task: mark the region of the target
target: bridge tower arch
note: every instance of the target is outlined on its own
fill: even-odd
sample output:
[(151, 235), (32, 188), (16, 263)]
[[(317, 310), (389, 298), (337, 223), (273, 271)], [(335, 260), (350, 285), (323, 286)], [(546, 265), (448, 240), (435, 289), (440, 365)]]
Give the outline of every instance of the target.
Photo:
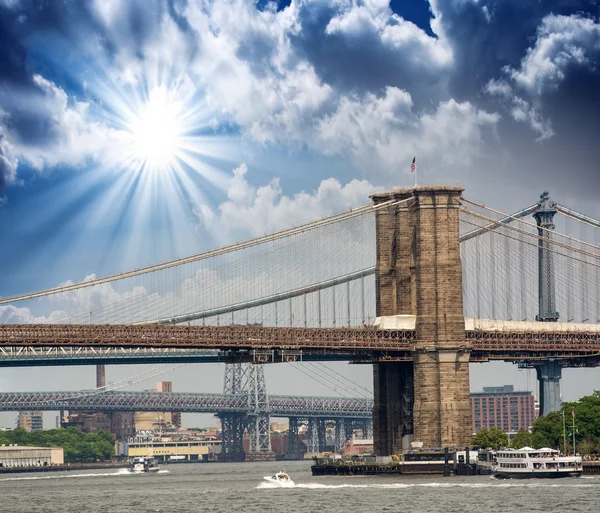
[(373, 419), (374, 447), (377, 454), (386, 455), (408, 448), (411, 441), (422, 442), (425, 447), (460, 447), (471, 444), (471, 416), (469, 388), (469, 364), (470, 348), (465, 338), (462, 290), (462, 273), (459, 242), (459, 200), (463, 189), (458, 187), (426, 186), (372, 195), (375, 204), (393, 201), (389, 206), (376, 210), (376, 312), (378, 317), (416, 315), (416, 338), (412, 362), (383, 362), (374, 364), (374, 415)]

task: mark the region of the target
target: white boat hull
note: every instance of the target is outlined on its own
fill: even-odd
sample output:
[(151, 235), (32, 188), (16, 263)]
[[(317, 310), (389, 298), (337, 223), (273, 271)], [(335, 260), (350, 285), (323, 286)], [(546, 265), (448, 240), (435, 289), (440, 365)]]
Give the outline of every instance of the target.
[(494, 472), (493, 476), (498, 479), (526, 479), (549, 478), (553, 479), (557, 478), (580, 477), (582, 473), (582, 470), (559, 471), (554, 471), (551, 470), (547, 471), (523, 472)]

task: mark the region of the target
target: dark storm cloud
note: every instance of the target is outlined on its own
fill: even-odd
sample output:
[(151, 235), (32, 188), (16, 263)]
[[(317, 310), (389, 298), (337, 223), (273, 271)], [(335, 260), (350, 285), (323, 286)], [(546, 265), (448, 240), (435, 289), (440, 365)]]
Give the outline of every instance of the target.
[[(449, 82), (449, 93), (456, 99), (474, 102), (481, 108), (498, 111), (504, 117), (499, 127), (500, 143), (497, 151), (486, 156), (487, 174), (494, 174), (507, 183), (521, 188), (536, 190), (553, 185), (555, 196), (570, 194), (571, 202), (577, 198), (591, 206), (597, 199), (597, 192), (600, 188), (600, 174), (597, 170), (597, 164), (600, 160), (600, 103), (598, 99), (600, 88), (600, 41), (586, 47), (585, 61), (580, 62), (575, 59), (559, 67), (565, 79), (553, 77), (554, 81), (539, 94), (534, 94), (515, 82), (510, 75), (510, 70), (520, 71), (522, 61), (536, 44), (540, 25), (545, 17), (552, 15), (576, 16), (594, 19), (597, 24), (600, 12), (597, 1), (574, 1), (568, 0), (529, 2), (518, 0), (493, 1), (484, 0), (477, 2), (438, 1), (434, 3), (440, 12), (445, 36), (450, 40), (454, 50), (455, 62)], [(527, 123), (515, 121), (511, 114), (513, 97), (519, 97), (538, 112), (541, 118), (551, 122), (554, 135), (547, 140), (536, 142), (538, 136)], [(502, 101), (485, 93), (484, 88), (491, 79), (504, 80), (511, 88), (510, 96)]]
[(582, 12), (597, 15), (599, 2), (595, 0), (540, 0), (535, 2), (519, 0), (482, 0), (478, 2), (458, 2), (454, 0), (439, 0), (434, 2), (441, 15), (445, 36), (449, 38), (454, 49), (455, 60), (450, 85), (450, 94), (458, 100), (470, 100), (478, 96), (481, 90), (490, 79), (499, 77), (503, 66), (518, 67), (527, 50), (535, 40), (536, 32), (543, 18), (549, 14), (570, 15)]
[(15, 25), (16, 17), (9, 11), (0, 7), (0, 80), (3, 83), (8, 83), (21, 85), (30, 83), (30, 77), (26, 65), (27, 51), (21, 44), (15, 33)]

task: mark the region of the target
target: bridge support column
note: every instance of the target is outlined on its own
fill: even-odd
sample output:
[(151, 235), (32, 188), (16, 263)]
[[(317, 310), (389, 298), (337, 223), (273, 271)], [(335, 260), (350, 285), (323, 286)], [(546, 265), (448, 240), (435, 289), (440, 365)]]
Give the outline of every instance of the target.
[[(415, 441), (422, 442), (425, 447), (469, 446), (471, 438), (471, 420), (469, 388), (469, 347), (465, 338), (462, 293), (462, 273), (459, 242), (459, 199), (463, 188), (432, 186), (377, 194), (372, 197), (375, 204), (395, 200), (403, 203), (378, 210), (376, 217), (377, 258), (376, 273), (377, 316), (416, 315), (416, 340), (412, 363), (376, 363), (374, 375), (375, 395), (374, 422), (375, 452), (381, 455), (397, 452), (402, 446), (402, 436), (413, 434)], [(404, 446), (411, 440), (406, 436)]]
[(406, 446), (412, 437), (413, 429), (412, 423), (413, 391), (413, 362), (388, 362), (374, 365), (374, 392), (375, 396), (372, 427), (374, 440), (374, 452), (379, 455), (397, 454), (403, 447), (403, 439)]
[(540, 417), (549, 413), (560, 410), (562, 405), (560, 394), (560, 380), (562, 376), (562, 370), (557, 360), (552, 359), (550, 360), (544, 360), (541, 364), (536, 367), (537, 378), (539, 383), (539, 389)]
[(336, 419), (335, 424), (335, 452), (338, 453), (343, 449), (347, 439), (345, 431), (345, 419)]
[(299, 434), (298, 429), (299, 425), (299, 421), (298, 417), (289, 417), (288, 440), (288, 444), (287, 453), (290, 458), (295, 458), (300, 457), (299, 444)]
[(243, 438), (247, 422), (246, 414), (234, 414), (222, 413), (218, 415), (221, 422), (222, 438), (221, 461), (228, 462), (245, 460), (245, 453), (243, 449)]
[(308, 442), (307, 446), (308, 448), (308, 452), (312, 455), (317, 455), (320, 451), (318, 431), (318, 418), (308, 418)]
[[(552, 232), (555, 228), (553, 221), (554, 216), (557, 212), (556, 204), (549, 199), (549, 194), (546, 190), (540, 197), (538, 210), (534, 214), (540, 238), (538, 242), (538, 278), (539, 312), (535, 319), (542, 322), (556, 322), (559, 318), (556, 305), (555, 294), (555, 277), (552, 247)], [(545, 360), (535, 368), (539, 384), (540, 415), (546, 415), (551, 412), (559, 411), (562, 405), (560, 395), (561, 368), (556, 360)]]
[(319, 451), (325, 451), (327, 446), (326, 427), (326, 419), (321, 417), (317, 418), (317, 431), (318, 443)]

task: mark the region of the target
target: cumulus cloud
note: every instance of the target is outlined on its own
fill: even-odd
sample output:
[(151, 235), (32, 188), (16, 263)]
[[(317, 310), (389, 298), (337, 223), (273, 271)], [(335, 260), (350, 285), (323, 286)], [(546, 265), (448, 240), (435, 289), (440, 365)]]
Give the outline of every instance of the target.
[(549, 14), (542, 19), (536, 31), (535, 43), (526, 50), (525, 54), (518, 66), (503, 66), (503, 78), (496, 78), (489, 80), (483, 89), (487, 94), (498, 99), (503, 103), (515, 121), (526, 123), (538, 136), (537, 141), (548, 139), (555, 135), (551, 119), (545, 117), (542, 113), (548, 97), (557, 90), (565, 79), (570, 68), (576, 67), (596, 69), (600, 52), (600, 25), (593, 19), (584, 17), (578, 14), (562, 15)]
[[(67, 95), (64, 90), (42, 76), (35, 74), (32, 79), (42, 94), (34, 102), (20, 104), (18, 111), (7, 117), (6, 125), (13, 128), (15, 152), (38, 170), (63, 164), (70, 166), (82, 165), (87, 159), (98, 159), (107, 150), (116, 131), (100, 123), (89, 119), (89, 103), (75, 100), (70, 103)], [(45, 111), (46, 121), (43, 133), (37, 133), (35, 138), (23, 137), (12, 118), (29, 115), (35, 116), (35, 108)], [(22, 99), (16, 94), (17, 101)]]
[(518, 96), (509, 83), (502, 79), (498, 80), (492, 79), (485, 86), (484, 91), (489, 95), (498, 99), (504, 104), (505, 108), (509, 111), (512, 118), (516, 121), (528, 124), (533, 131), (538, 134), (537, 140), (540, 141), (551, 138), (554, 134), (551, 121), (543, 118), (540, 112), (522, 97)]
[[(18, 161), (14, 153), (14, 149), (7, 139), (0, 124), (0, 191), (5, 187), (7, 183), (12, 183), (15, 178)], [(2, 118), (2, 111), (0, 111), (0, 122)], [(0, 206), (3, 204), (0, 198)]]
[(447, 71), (453, 60), (452, 48), (446, 39), (428, 36), (423, 29), (393, 13), (387, 0), (374, 0), (362, 3), (347, 1), (339, 2), (340, 11), (329, 20), (325, 29), (326, 35), (342, 35), (352, 37), (357, 37), (366, 34), (375, 35), (383, 46), (387, 46), (399, 52), (405, 53), (412, 66), (419, 67), (428, 66), (439, 71)]
[(568, 68), (572, 66), (588, 66), (595, 67), (600, 53), (600, 24), (593, 19), (577, 15), (566, 16), (550, 14), (544, 18), (537, 31), (536, 40), (533, 46), (527, 50), (519, 68), (507, 68), (507, 73), (514, 81), (516, 85), (522, 88), (532, 95), (541, 95), (546, 91), (556, 89), (564, 79)]
[(323, 180), (315, 191), (309, 192), (303, 191), (291, 196), (283, 194), (279, 179), (274, 177), (268, 184), (255, 187), (247, 181), (248, 166), (243, 163), (234, 170), (227, 191), (228, 199), (220, 204), (214, 210), (205, 206), (197, 212), (199, 219), (206, 228), (221, 239), (235, 239), (234, 235), (254, 236), (261, 235), (337, 213), (367, 203), (369, 194), (383, 189), (364, 180), (352, 180), (344, 185), (334, 178)]
[(338, 108), (332, 115), (324, 117), (319, 124), (319, 136), (315, 142), (324, 152), (332, 154), (349, 152), (364, 166), (377, 165), (391, 173), (398, 173), (398, 162), (407, 162), (414, 154), (427, 155), (435, 161), (446, 164), (467, 163), (478, 153), (486, 131), (493, 129), (500, 119), (499, 115), (478, 109), (468, 102), (459, 103), (453, 100), (440, 103), (435, 111), (418, 114), (413, 112), (411, 96), (405, 91), (390, 86), (381, 97), (369, 93), (364, 99), (343, 96)]
[(66, 313), (62, 310), (58, 310), (52, 311), (48, 316), (33, 314), (29, 308), (23, 307), (17, 307), (13, 305), (8, 305), (6, 306), (0, 306), (0, 324), (40, 324), (61, 323), (66, 321), (68, 317)]

